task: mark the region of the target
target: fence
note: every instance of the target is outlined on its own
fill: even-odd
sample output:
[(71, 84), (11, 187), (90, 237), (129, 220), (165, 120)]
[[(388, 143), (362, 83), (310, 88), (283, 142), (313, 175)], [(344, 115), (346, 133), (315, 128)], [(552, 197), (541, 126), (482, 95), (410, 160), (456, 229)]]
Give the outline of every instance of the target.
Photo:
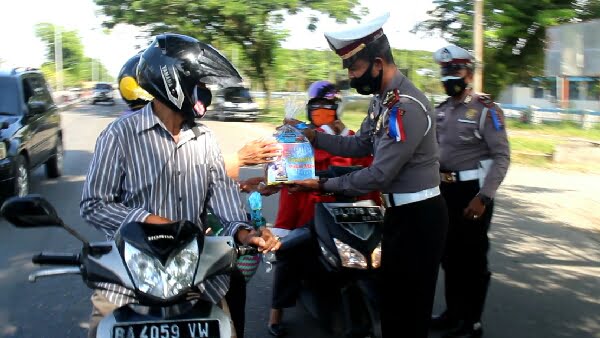
[(552, 108), (542, 108), (534, 106), (529, 106), (506, 104), (499, 104), (503, 111), (506, 117), (519, 119), (524, 122), (529, 122), (534, 124), (538, 124), (546, 122), (574, 122), (580, 125), (584, 129), (592, 129), (600, 123), (600, 112), (597, 111), (587, 110)]

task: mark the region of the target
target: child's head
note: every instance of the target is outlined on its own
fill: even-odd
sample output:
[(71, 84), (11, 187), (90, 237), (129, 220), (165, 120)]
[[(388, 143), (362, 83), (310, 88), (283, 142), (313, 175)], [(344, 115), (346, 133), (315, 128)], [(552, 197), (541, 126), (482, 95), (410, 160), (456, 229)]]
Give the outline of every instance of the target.
[(327, 125), (340, 118), (338, 110), (340, 101), (341, 101), (339, 92), (333, 84), (327, 81), (319, 81), (312, 83), (308, 90), (308, 95), (309, 99), (307, 103), (307, 119), (315, 126), (320, 127), (323, 125)]

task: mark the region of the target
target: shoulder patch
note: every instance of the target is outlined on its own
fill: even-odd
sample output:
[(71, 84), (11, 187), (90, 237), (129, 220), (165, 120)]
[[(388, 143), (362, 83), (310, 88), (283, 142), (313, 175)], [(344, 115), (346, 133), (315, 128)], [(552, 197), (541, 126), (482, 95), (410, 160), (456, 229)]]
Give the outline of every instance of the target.
[(404, 129), (403, 118), (405, 111), (401, 109), (397, 105), (390, 110), (387, 132), (388, 136), (395, 140), (397, 142), (402, 142), (406, 140), (406, 134)]
[(488, 108), (492, 108), (495, 106), (495, 102), (492, 99), (490, 95), (486, 94), (482, 95), (481, 94), (478, 98), (478, 101)]
[(498, 108), (499, 107), (496, 107), (489, 109), (487, 114), (487, 118), (491, 119), (493, 125), (496, 130), (500, 130), (504, 128), (505, 124), (505, 118), (502, 109)]

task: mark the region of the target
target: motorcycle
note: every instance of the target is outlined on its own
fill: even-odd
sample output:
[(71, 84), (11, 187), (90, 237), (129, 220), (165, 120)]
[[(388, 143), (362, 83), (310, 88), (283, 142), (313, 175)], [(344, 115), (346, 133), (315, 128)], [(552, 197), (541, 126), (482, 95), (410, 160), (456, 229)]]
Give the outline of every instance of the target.
[[(298, 300), (312, 317), (319, 321), (324, 328), (337, 337), (358, 338), (370, 337), (377, 338), (382, 337), (379, 310), (379, 297), (377, 293), (376, 278), (381, 262), (381, 243), (383, 227), (383, 209), (371, 200), (357, 201), (353, 198), (336, 194), (334, 203), (316, 203), (314, 221), (305, 227), (294, 229), (281, 239), (282, 245), (275, 255), (267, 256), (270, 262), (276, 264), (278, 259), (282, 259), (294, 250), (301, 250), (304, 257), (317, 257), (318, 264), (309, 263), (309, 271), (304, 274)], [(328, 171), (317, 172), (318, 177), (338, 177), (361, 167), (332, 167)]]
[(80, 274), (87, 287), (98, 289), (98, 283), (108, 283), (120, 285), (133, 292), (138, 303), (124, 305), (102, 319), (98, 326), (97, 338), (230, 338), (232, 334), (229, 316), (217, 305), (199, 298), (202, 281), (213, 276), (230, 273), (234, 267), (238, 256), (257, 253), (257, 249), (249, 246), (236, 246), (232, 236), (205, 236), (199, 227), (190, 222), (184, 221), (161, 226), (135, 222), (123, 225), (116, 234), (113, 241), (90, 243), (72, 228), (66, 225), (49, 202), (39, 195), (30, 195), (22, 197), (14, 197), (6, 201), (0, 210), (0, 214), (17, 228), (61, 227), (83, 243), (80, 253), (39, 253), (32, 258), (34, 264), (61, 266), (56, 268), (37, 271), (29, 275), (29, 282), (36, 282), (39, 278), (69, 274)]

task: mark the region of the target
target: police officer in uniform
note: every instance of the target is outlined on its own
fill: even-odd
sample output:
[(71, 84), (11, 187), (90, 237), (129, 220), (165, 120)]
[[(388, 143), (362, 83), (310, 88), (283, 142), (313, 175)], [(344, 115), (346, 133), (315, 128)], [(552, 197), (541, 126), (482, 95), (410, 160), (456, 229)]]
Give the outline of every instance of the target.
[(427, 337), (433, 302), (436, 282), (448, 221), (446, 206), (439, 189), (440, 179), (434, 112), (427, 99), (398, 69), (394, 62), (388, 40), (381, 27), (389, 17), (389, 13), (372, 21), (347, 29), (324, 34), (330, 46), (343, 59), (343, 67), (347, 68), (351, 86), (361, 95), (374, 95), (370, 103), (367, 115), (356, 135), (346, 137), (305, 130), (305, 134), (316, 148), (325, 150), (335, 155), (347, 157), (361, 157), (374, 154), (374, 162), (368, 167), (338, 178), (297, 181), (297, 188), (339, 193), (358, 196), (374, 191), (382, 192), (386, 206), (382, 247), (381, 290), (381, 320), (383, 337), (392, 338), (404, 337), (411, 338)]
[(474, 63), (472, 57), (465, 49), (451, 45), (437, 51), (434, 56), (436, 62), (440, 64), (443, 84), (449, 98), (436, 108), (438, 141), (440, 149), (440, 163), (441, 191), (447, 203), (450, 222), (442, 265), (445, 275), (445, 288), (446, 310), (440, 315), (433, 317), (432, 328), (449, 330), (444, 337), (481, 337), (483, 332), (481, 324), (481, 317), (491, 274), (488, 269), (487, 252), (489, 248), (488, 232), (493, 211), (495, 194), (506, 174), (510, 161), (510, 151), (502, 111), (491, 99), (488, 95), (476, 93), (470, 88), (473, 78)]

